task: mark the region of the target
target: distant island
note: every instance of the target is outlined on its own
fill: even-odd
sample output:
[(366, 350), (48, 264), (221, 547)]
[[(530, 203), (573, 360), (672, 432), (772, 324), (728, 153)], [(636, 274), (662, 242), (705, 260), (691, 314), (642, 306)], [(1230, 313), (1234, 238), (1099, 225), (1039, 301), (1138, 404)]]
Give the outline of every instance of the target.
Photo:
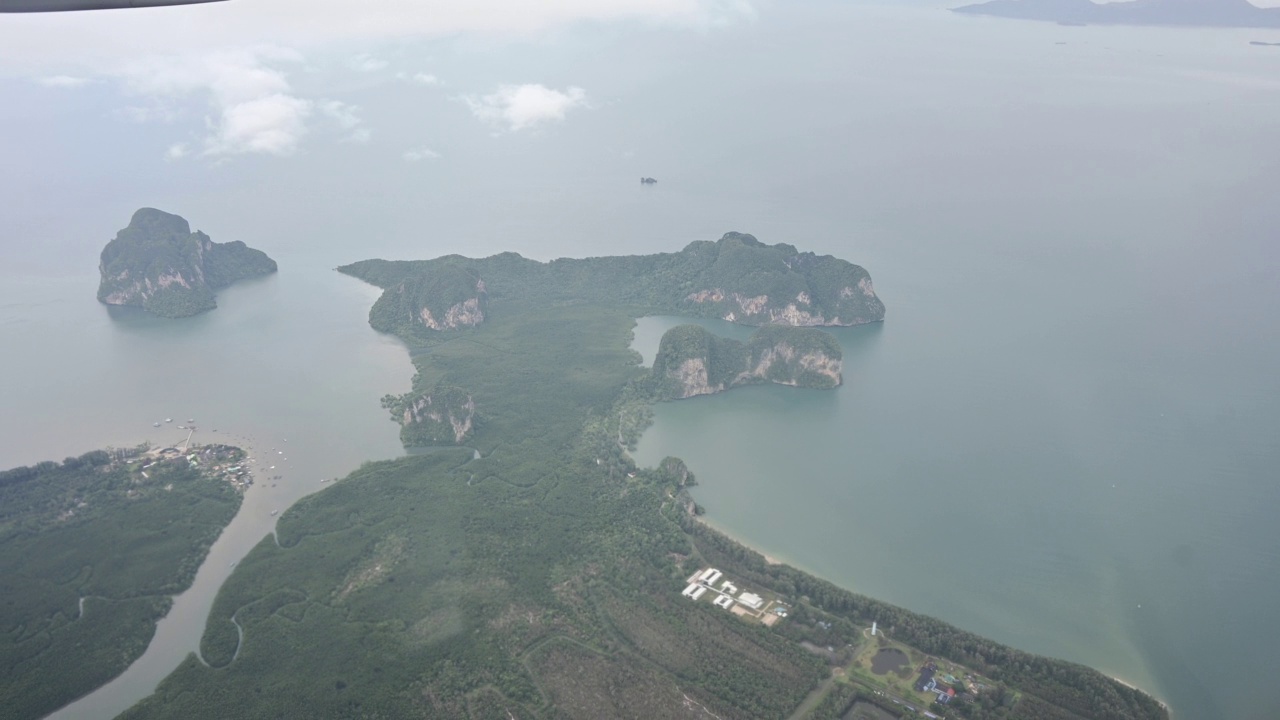
[(651, 177), (640, 177), (640, 183), (644, 185), (649, 185), (656, 184), (657, 180)]
[(953, 12), (1018, 19), (1054, 22), (1066, 25), (1123, 25), (1255, 28), (1280, 28), (1280, 8), (1260, 8), (1245, 0), (1137, 0), (1099, 4), (1086, 0), (992, 0), (988, 2), (953, 8)]
[(1256, 46), (1273, 47), (1280, 47), (1280, 42), (1251, 41), (1250, 45)]
[(189, 223), (182, 217), (151, 208), (142, 208), (135, 212), (128, 227), (120, 230), (101, 252), (98, 299), (107, 305), (138, 306), (156, 315), (172, 318), (186, 317), (216, 308), (214, 292), (239, 280), (277, 272), (277, 264), (263, 252), (246, 246), (243, 242), (215, 243), (203, 232), (191, 232)]

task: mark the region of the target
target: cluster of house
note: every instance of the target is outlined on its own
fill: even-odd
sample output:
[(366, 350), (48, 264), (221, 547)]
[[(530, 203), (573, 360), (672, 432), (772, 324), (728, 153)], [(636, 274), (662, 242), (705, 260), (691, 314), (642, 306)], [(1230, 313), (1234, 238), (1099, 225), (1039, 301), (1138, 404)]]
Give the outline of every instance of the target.
[[(712, 601), (714, 605), (731, 611), (736, 603), (757, 612), (765, 606), (765, 600), (758, 595), (750, 592), (742, 592), (731, 582), (723, 577), (723, 573), (715, 568), (707, 568), (689, 579), (689, 583), (682, 593), (682, 595), (696, 601), (709, 591), (716, 593), (717, 597)], [(778, 608), (777, 613), (780, 617), (786, 617), (785, 608)]]
[(149, 479), (148, 469), (161, 462), (185, 459), (192, 468), (199, 468), (203, 461), (205, 465), (213, 465), (209, 468), (213, 473), (220, 474), (225, 481), (231, 484), (238, 490), (243, 491), (253, 484), (252, 473), (243, 465), (215, 464), (211, 463), (225, 463), (231, 458), (233, 449), (226, 446), (207, 446), (194, 451), (185, 452), (173, 447), (164, 448), (152, 453), (159, 458), (141, 466), (142, 476)]
[(920, 692), (927, 692), (936, 695), (937, 702), (941, 704), (947, 704), (957, 697), (957, 687), (961, 688), (959, 697), (966, 700), (973, 700), (972, 693), (964, 692), (964, 685), (957, 679), (949, 675), (944, 675), (943, 680), (946, 685), (940, 684), (935, 676), (937, 672), (937, 665), (932, 661), (927, 663), (921, 668), (919, 677), (914, 689)]

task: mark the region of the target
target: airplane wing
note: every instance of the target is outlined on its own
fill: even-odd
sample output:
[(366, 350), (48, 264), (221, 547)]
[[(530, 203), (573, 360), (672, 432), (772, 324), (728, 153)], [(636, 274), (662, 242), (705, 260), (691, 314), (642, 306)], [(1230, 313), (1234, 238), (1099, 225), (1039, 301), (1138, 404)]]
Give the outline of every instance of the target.
[(67, 11), (170, 6), (223, 1), (221, 0), (0, 0), (0, 13), (54, 12)]

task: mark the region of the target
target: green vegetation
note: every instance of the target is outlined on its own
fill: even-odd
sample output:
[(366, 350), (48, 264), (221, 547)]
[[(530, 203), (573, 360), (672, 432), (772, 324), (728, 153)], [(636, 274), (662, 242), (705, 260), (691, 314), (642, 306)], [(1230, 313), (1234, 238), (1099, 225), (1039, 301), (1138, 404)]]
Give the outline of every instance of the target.
[[(377, 329), (411, 338), (427, 338), (432, 330), (456, 327), (441, 320), (452, 308), (474, 319), (474, 311), (461, 306), (467, 301), (510, 305), (514, 310), (526, 305), (549, 307), (569, 303), (587, 303), (636, 308), (640, 314), (661, 313), (724, 318), (750, 325), (851, 325), (883, 320), (884, 306), (875, 295), (867, 270), (840, 259), (801, 252), (789, 244), (766, 245), (747, 234), (729, 233), (716, 242), (696, 241), (680, 252), (640, 256), (559, 259), (543, 264), (509, 252), (477, 260), (454, 255), (427, 261), (368, 260), (341, 267), (341, 271), (388, 290), (371, 309), (370, 322)], [(438, 327), (432, 327), (421, 313), (425, 307)]]
[(683, 325), (668, 330), (661, 339), (652, 370), (652, 389), (658, 399), (675, 399), (716, 392), (739, 385), (768, 382), (804, 387), (831, 388), (841, 383), (842, 351), (837, 341), (829, 334), (816, 329), (781, 326), (763, 327), (754, 332), (746, 344), (716, 336), (700, 325)]
[[(656, 468), (637, 468), (629, 455), (663, 391), (629, 347), (636, 312), (674, 301), (660, 298), (661, 271), (690, 273), (670, 256), (535, 263), (507, 253), (478, 262), (454, 257), (423, 263), (360, 263), (345, 270), (377, 281), (388, 290), (370, 314), (374, 326), (398, 331), (413, 347), (417, 372), (410, 394), (383, 400), (396, 417), (467, 404), (473, 422), (462, 447), (446, 447), (393, 461), (366, 464), (346, 479), (299, 502), (281, 517), (276, 538), (266, 538), (243, 560), (217, 596), (201, 646), (210, 668), (192, 657), (124, 718), (222, 718), (231, 706), (243, 717), (686, 718), (711, 714), (722, 719), (787, 717), (803, 705), (830, 715), (853, 696), (831, 671), (851, 661), (872, 618), (918, 656), (950, 654), (1002, 682), (1019, 683), (1025, 700), (1001, 704), (1005, 717), (1053, 717), (1034, 703), (1101, 720), (1167, 719), (1156, 702), (1089, 669), (1014, 651), (929, 618), (853, 594), (787, 566), (775, 565), (699, 523), (687, 489), (694, 479), (680, 459), (667, 458)], [(413, 318), (397, 297), (452, 264), (486, 296), (483, 324), (435, 331)], [(709, 358), (717, 376), (792, 341), (807, 351), (831, 353), (833, 340), (820, 334), (769, 331), (743, 346), (681, 327), (665, 342), (668, 366), (683, 353)], [(763, 595), (785, 597), (793, 613), (771, 627), (680, 595), (688, 576), (710, 564)], [(737, 263), (764, 247), (734, 235), (718, 243), (694, 244), (685, 253), (724, 253), (732, 262), (706, 265), (745, 280), (755, 277)], [(419, 295), (433, 315), (475, 298), (464, 293), (445, 297), (447, 308)], [(651, 264), (650, 285), (628, 263)], [(448, 293), (465, 288), (445, 279)]]
[[(825, 672), (822, 662), (776, 632), (679, 595), (691, 564), (689, 539), (671, 516), (684, 511), (673, 497), (690, 479), (675, 460), (660, 470), (637, 470), (624, 453), (649, 418), (634, 383), (647, 375), (628, 346), (633, 321), (627, 311), (567, 306), (554, 312), (498, 312), (477, 331), (444, 339), (416, 357), (419, 388), (465, 387), (485, 419), (468, 442), (484, 456), (459, 448), (366, 465), (345, 480), (294, 505), (278, 522), (279, 545), (268, 537), (242, 561), (217, 598), (201, 648), (214, 670), (191, 659), (125, 717), (222, 717), (229, 706), (249, 717), (601, 717), (684, 717), (686, 702), (697, 702), (724, 718), (781, 717), (794, 707)], [(235, 620), (245, 633), (237, 656)]]
[(135, 451), (96, 451), (59, 463), (47, 462), (0, 472), (0, 599), (0, 703), (6, 718), (38, 718), (108, 682), (142, 654), (154, 633), (157, 621), (169, 610), (171, 596), (188, 588), (209, 547), (239, 508), (240, 496), (229, 483), (203, 475), (183, 458), (155, 463), (143, 471), (141, 466), (155, 460)]
[(107, 304), (140, 306), (152, 313), (167, 317), (185, 317), (216, 308), (214, 291), (243, 279), (277, 272), (276, 263), (259, 250), (249, 248), (242, 242), (214, 243), (203, 232), (192, 233), (188, 222), (181, 217), (150, 208), (143, 208), (134, 213), (129, 226), (119, 232), (102, 251), (100, 265), (101, 279), (97, 298)]

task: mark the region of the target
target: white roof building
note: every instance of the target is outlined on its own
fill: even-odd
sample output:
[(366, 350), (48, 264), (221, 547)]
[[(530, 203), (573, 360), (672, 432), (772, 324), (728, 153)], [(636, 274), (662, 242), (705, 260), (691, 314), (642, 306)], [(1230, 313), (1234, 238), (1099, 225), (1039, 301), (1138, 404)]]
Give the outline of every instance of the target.
[(725, 580), (721, 586), (721, 592), (728, 595), (732, 595), (737, 594), (738, 588), (729, 581)]
[(718, 570), (713, 570), (711, 574), (703, 579), (708, 586), (712, 586), (722, 577), (722, 573)]
[(733, 598), (727, 595), (721, 595), (713, 601), (713, 604), (724, 609), (728, 609), (733, 604), (734, 600)]
[(756, 594), (744, 592), (737, 597), (737, 601), (750, 607), (757, 610), (763, 606), (764, 602), (762, 598)]
[(699, 577), (699, 581), (708, 581), (713, 575), (718, 576), (722, 573), (714, 568), (707, 568)]
[(692, 595), (700, 586), (696, 583), (691, 583), (683, 590), (682, 595), (687, 597)]
[(690, 599), (696, 601), (706, 592), (707, 588), (703, 586), (698, 586), (696, 590), (690, 595)]

